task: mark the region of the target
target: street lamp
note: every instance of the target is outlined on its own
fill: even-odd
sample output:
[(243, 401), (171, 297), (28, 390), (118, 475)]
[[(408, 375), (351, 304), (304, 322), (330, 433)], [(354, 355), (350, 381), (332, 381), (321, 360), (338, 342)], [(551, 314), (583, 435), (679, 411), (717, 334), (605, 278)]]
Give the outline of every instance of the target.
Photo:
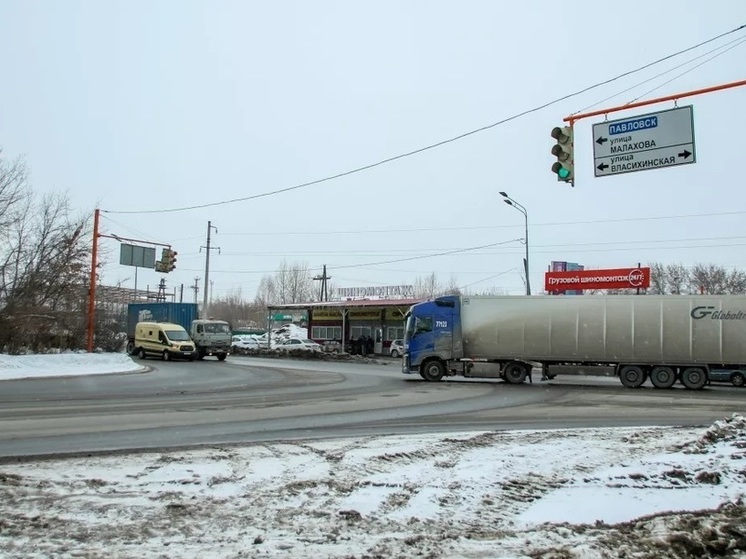
[(506, 192), (502, 191), (498, 193), (503, 197), (503, 201), (523, 214), (525, 219), (525, 253), (524, 264), (526, 279), (526, 295), (531, 295), (529, 275), (529, 247), (528, 224), (528, 217), (526, 208), (518, 202), (510, 197)]

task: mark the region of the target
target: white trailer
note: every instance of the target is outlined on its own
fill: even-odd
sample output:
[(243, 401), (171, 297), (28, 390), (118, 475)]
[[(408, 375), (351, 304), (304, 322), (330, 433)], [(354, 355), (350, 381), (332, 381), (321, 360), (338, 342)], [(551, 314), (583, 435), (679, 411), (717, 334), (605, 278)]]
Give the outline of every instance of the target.
[(551, 377), (555, 366), (612, 367), (626, 387), (639, 387), (649, 378), (655, 387), (668, 388), (678, 380), (688, 388), (697, 389), (706, 385), (710, 370), (746, 370), (746, 296), (696, 296), (610, 295), (606, 296), (559, 296), (445, 297), (415, 305), (408, 312), (403, 373), (420, 373), (426, 380), (439, 380), (445, 375), (460, 375), (474, 377), (498, 377), (510, 382), (524, 382), (534, 364), (539, 364), (546, 376)]

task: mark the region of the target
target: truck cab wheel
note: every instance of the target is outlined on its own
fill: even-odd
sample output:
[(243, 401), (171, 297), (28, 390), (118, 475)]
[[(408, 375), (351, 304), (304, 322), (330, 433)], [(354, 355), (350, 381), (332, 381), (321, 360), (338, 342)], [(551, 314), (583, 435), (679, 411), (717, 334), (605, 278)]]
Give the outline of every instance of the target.
[(515, 384), (519, 384), (524, 382), (528, 374), (527, 366), (522, 363), (516, 362), (515, 361), (506, 364), (503, 371), (504, 378), (508, 383)]
[(705, 371), (698, 367), (690, 367), (683, 370), (681, 374), (681, 382), (687, 389), (696, 390), (703, 388), (707, 381), (707, 376)]
[(650, 374), (650, 378), (653, 385), (657, 388), (663, 388), (661, 389), (671, 388), (677, 379), (676, 373), (673, 368), (665, 366), (660, 366), (653, 368)]
[(432, 382), (436, 382), (441, 380), (445, 373), (445, 369), (441, 361), (435, 360), (428, 361), (422, 366), (421, 375), (425, 380)]
[(638, 388), (643, 385), (647, 377), (647, 375), (641, 367), (628, 365), (622, 367), (619, 373), (620, 380), (625, 387), (632, 388)]

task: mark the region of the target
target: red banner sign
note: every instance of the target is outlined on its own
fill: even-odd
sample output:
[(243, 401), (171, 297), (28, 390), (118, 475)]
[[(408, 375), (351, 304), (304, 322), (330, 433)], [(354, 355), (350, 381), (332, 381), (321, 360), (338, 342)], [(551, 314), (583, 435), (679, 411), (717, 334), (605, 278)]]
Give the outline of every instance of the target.
[(545, 290), (549, 292), (572, 290), (609, 289), (632, 288), (647, 288), (650, 284), (650, 267), (642, 267), (638, 268), (605, 269), (597, 270), (583, 270), (559, 272), (545, 272)]

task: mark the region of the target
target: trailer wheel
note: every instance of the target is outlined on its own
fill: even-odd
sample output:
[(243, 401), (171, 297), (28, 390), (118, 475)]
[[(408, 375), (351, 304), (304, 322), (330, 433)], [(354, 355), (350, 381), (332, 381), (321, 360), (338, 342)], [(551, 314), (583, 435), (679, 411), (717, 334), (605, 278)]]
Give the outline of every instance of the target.
[(423, 365), (421, 375), (425, 380), (432, 382), (436, 382), (441, 380), (445, 373), (444, 365), (439, 361), (434, 359), (429, 361), (428, 361)]
[(218, 354), (217, 357), (218, 361), (222, 361), (221, 362), (226, 360), (227, 354), (223, 353), (222, 354)]
[(126, 353), (129, 355), (134, 355), (135, 351), (135, 346), (133, 341), (128, 341), (126, 348)]
[(688, 367), (681, 374), (681, 382), (687, 389), (696, 390), (703, 388), (707, 381), (707, 376), (705, 371), (698, 367)]
[(508, 383), (515, 384), (519, 384), (525, 382), (528, 372), (526, 365), (525, 364), (513, 361), (506, 364), (503, 373), (504, 378)]
[(735, 386), (739, 387), (743, 387), (745, 383), (745, 378), (743, 374), (739, 372), (735, 372), (731, 377), (731, 383)]
[(638, 388), (643, 385), (647, 377), (647, 376), (644, 370), (638, 366), (625, 366), (621, 368), (619, 375), (620, 380), (625, 387), (632, 388)]
[(664, 389), (671, 388), (677, 379), (676, 374), (673, 368), (665, 366), (659, 366), (652, 369), (650, 377), (652, 383), (655, 387)]

